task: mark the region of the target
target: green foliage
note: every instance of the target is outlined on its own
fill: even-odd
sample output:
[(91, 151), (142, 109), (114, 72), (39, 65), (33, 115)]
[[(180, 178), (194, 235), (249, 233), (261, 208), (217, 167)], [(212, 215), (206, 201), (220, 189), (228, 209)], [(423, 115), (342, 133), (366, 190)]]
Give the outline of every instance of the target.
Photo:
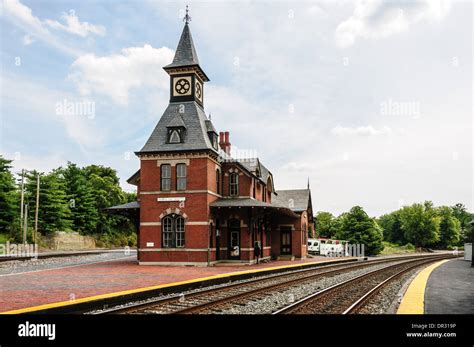
[[(118, 245), (123, 246), (136, 244), (135, 225), (132, 218), (126, 216), (109, 214), (104, 208), (136, 200), (136, 194), (124, 192), (119, 185), (119, 179), (115, 170), (107, 167), (92, 165), (81, 168), (71, 162), (64, 168), (60, 167), (49, 173), (40, 173), (36, 171), (26, 171), (25, 176), (25, 202), (28, 206), (28, 224), (30, 232), (34, 225), (37, 187), (37, 177), (40, 176), (38, 231), (43, 234), (47, 234), (57, 231), (66, 231), (73, 230), (81, 233), (95, 236), (104, 244), (108, 246)], [(19, 216), (20, 212), (20, 190), (11, 171), (10, 161), (0, 156), (0, 234), (5, 235), (16, 241), (21, 241)]]
[(0, 154), (0, 233), (6, 232), (10, 232), (14, 221), (19, 213), (19, 208), (17, 204), (17, 199), (18, 193), (17, 191), (14, 177), (10, 170), (12, 161), (5, 159)]
[(334, 216), (331, 213), (327, 212), (319, 212), (316, 214), (315, 221), (315, 225), (316, 231), (319, 236), (320, 237), (324, 237), (329, 238), (333, 236), (332, 224), (334, 220)]
[[(73, 225), (72, 216), (66, 192), (66, 182), (60, 168), (47, 174), (40, 174), (40, 187), (39, 195), (40, 207), (38, 211), (38, 230), (45, 235), (56, 231), (70, 231)], [(33, 225), (36, 203), (37, 176), (39, 173), (36, 171), (28, 171), (25, 176), (25, 200), (28, 205), (28, 214), (29, 226)]]
[(439, 232), (440, 230), (440, 238), (438, 242), (437, 246), (443, 248), (451, 248), (457, 245), (459, 242), (461, 234), (461, 223), (454, 215), (453, 209), (446, 206), (442, 206), (437, 209), (437, 214), (440, 219)]
[(75, 164), (69, 162), (66, 168), (60, 170), (64, 177), (66, 184), (66, 192), (72, 216), (73, 225), (73, 229), (82, 233), (89, 233), (96, 229), (99, 218), (99, 212), (96, 206), (96, 197), (92, 185), (86, 176), (84, 170), (81, 169)]
[(433, 206), (432, 202), (427, 201), (422, 204), (418, 203), (408, 206), (403, 207), (400, 211), (401, 228), (403, 231), (406, 240), (412, 243), (417, 247), (426, 247), (431, 246), (440, 240), (440, 226), (441, 218), (437, 214)]
[(95, 206), (99, 213), (97, 225), (96, 229), (92, 232), (99, 234), (113, 234), (114, 230), (117, 230), (127, 228), (128, 219), (122, 216), (108, 214), (104, 209), (111, 206), (124, 203), (132, 197), (126, 194), (121, 188), (119, 184), (119, 179), (115, 170), (110, 168), (96, 165), (90, 165), (83, 169), (87, 180), (90, 182), (94, 194)]
[(407, 241), (405, 237), (404, 232), (401, 228), (400, 211), (398, 210), (391, 213), (380, 216), (377, 221), (380, 226), (381, 226), (383, 230), (384, 240), (394, 243), (400, 244), (401, 245), (406, 243)]
[(340, 229), (335, 234), (335, 238), (343, 240), (347, 240), (352, 244), (364, 244), (365, 246), (366, 253), (370, 255), (375, 255), (381, 252), (383, 248), (383, 231), (373, 218), (370, 218), (360, 206), (355, 206), (346, 214), (340, 216), (341, 219), (339, 225)]
[(464, 205), (459, 203), (452, 207), (454, 217), (458, 219), (460, 222), (461, 234), (460, 241), (461, 245), (463, 241), (474, 242), (474, 213), (469, 213)]
[(384, 247), (383, 252), (382, 250), (381, 254), (386, 255), (399, 254), (403, 254), (414, 253), (415, 251), (415, 247), (410, 242), (405, 245), (400, 246), (399, 244), (393, 243), (386, 241), (383, 242)]

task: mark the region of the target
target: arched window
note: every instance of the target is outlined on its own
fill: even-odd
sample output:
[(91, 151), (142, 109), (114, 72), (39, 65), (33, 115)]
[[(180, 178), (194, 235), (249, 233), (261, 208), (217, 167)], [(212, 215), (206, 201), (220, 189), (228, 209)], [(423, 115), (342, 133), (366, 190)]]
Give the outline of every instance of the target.
[(217, 194), (221, 194), (221, 179), (220, 175), (221, 177), (220, 171), (218, 168), (216, 171), (216, 192)]
[(238, 173), (231, 173), (229, 177), (229, 194), (232, 196), (238, 196), (239, 194), (239, 177)]
[(174, 214), (166, 216), (162, 220), (162, 248), (168, 248), (185, 247), (185, 221), (183, 217)]
[(181, 141), (180, 135), (178, 131), (173, 129), (170, 135), (169, 142), (172, 143), (180, 143)]

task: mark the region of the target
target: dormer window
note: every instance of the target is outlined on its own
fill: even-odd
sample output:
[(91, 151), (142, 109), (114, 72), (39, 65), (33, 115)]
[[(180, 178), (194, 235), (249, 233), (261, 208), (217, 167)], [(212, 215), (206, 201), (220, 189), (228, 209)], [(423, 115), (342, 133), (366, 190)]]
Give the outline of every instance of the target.
[(176, 130), (172, 130), (170, 136), (170, 138), (169, 142), (172, 143), (180, 143), (181, 141), (181, 139), (178, 131)]
[(184, 129), (180, 127), (181, 128), (176, 128), (168, 128), (168, 134), (167, 143), (175, 144), (178, 143), (183, 143), (184, 141)]
[(213, 133), (212, 132), (211, 138), (212, 136), (212, 145), (215, 150), (218, 150), (218, 138), (217, 134)]

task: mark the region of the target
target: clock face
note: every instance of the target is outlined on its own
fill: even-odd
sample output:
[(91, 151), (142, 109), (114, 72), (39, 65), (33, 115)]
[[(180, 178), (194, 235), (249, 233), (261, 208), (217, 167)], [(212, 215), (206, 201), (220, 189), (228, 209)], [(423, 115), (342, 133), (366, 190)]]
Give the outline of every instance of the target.
[(201, 84), (197, 81), (196, 80), (195, 87), (195, 94), (197, 99), (201, 101), (202, 101), (202, 88)]
[(174, 81), (174, 95), (178, 96), (191, 95), (191, 78), (189, 77), (184, 77), (180, 78), (176, 78)]

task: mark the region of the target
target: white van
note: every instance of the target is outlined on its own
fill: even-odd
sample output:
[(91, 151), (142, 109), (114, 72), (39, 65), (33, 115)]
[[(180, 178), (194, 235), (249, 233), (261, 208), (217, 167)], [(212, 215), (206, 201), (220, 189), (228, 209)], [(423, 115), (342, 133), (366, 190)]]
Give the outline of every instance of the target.
[(347, 255), (346, 252), (345, 245), (348, 241), (325, 239), (321, 238), (319, 239), (308, 239), (308, 253), (313, 254), (332, 257), (343, 256)]
[(308, 239), (308, 253), (311, 254), (319, 254), (320, 247), (320, 243), (318, 239), (310, 239), (312, 238)]

